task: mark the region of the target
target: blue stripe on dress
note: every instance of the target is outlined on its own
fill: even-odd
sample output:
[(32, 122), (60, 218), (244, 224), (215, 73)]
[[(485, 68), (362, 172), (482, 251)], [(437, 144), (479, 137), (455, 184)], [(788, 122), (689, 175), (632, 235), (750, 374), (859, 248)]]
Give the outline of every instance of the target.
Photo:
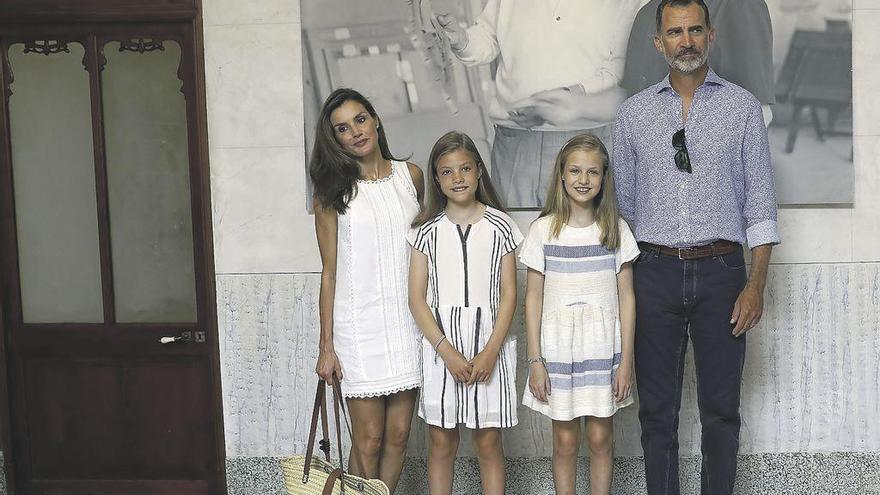
[(549, 257), (570, 258), (581, 258), (603, 256), (614, 254), (614, 251), (609, 250), (601, 245), (573, 246), (568, 246), (548, 244), (544, 246), (544, 255)]
[(570, 273), (581, 273), (594, 272), (608, 270), (616, 270), (615, 258), (601, 258), (603, 259), (575, 261), (566, 261), (545, 259), (545, 272)]
[(621, 353), (615, 353), (612, 359), (589, 359), (578, 362), (572, 363), (550, 361), (546, 362), (546, 368), (549, 374), (566, 374), (581, 373), (589, 371), (610, 371), (614, 365), (619, 365), (621, 357)]
[(612, 375), (610, 371), (606, 373), (596, 374), (582, 375), (567, 377), (550, 376), (551, 388), (551, 392), (554, 390), (571, 390), (574, 388), (578, 388), (592, 386), (607, 386), (612, 384)]

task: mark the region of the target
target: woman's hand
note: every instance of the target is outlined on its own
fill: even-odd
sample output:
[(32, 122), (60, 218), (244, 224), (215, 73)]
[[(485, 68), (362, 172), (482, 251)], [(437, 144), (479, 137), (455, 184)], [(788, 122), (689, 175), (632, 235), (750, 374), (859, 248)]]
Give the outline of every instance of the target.
[(622, 363), (615, 374), (612, 385), (612, 389), (615, 400), (619, 402), (624, 400), (630, 396), (632, 388), (632, 366), (629, 364), (624, 364)]
[(472, 366), (459, 351), (446, 341), (441, 344), (440, 355), (444, 362), (446, 367), (452, 375), (456, 382), (461, 383), (467, 383), (471, 380)]
[(551, 394), (551, 387), (549, 375), (543, 362), (539, 361), (536, 361), (530, 364), (529, 388), (532, 394), (541, 402), (548, 402), (548, 398)]
[(319, 356), (315, 371), (321, 379), (328, 382), (332, 382), (334, 378), (340, 382), (342, 381), (343, 375), (338, 358), (334, 350), (321, 350)]
[(471, 376), (468, 385), (470, 385), (476, 382), (485, 382), (489, 380), (497, 362), (498, 351), (491, 349), (487, 347), (477, 354), (470, 362), (472, 366)]

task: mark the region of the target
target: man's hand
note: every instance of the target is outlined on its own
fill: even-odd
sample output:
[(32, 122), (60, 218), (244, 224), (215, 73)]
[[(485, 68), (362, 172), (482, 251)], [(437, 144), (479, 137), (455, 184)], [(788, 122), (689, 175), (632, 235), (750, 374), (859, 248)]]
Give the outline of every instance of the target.
[[(580, 114), (578, 102), (579, 97), (583, 96), (583, 89), (577, 84), (576, 89), (566, 88), (557, 88), (538, 92), (525, 99), (519, 101), (514, 104), (514, 110), (510, 111), (511, 119), (519, 125), (529, 128), (546, 123), (557, 126), (569, 124), (580, 118)], [(522, 125), (515, 117), (525, 120), (530, 119), (539, 123), (528, 126)]]
[(468, 40), (468, 36), (466, 30), (462, 28), (458, 20), (455, 16), (447, 14), (440, 14), (435, 17), (436, 26), (443, 30), (443, 32), (449, 40), (451, 48), (455, 50), (460, 50), (466, 47)]
[(735, 337), (739, 337), (754, 327), (761, 320), (763, 309), (763, 290), (748, 284), (747, 284), (736, 300), (732, 314), (730, 323), (735, 324), (732, 333)]
[(533, 105), (527, 105), (518, 107), (508, 112), (508, 115), (510, 119), (523, 128), (530, 129), (544, 124), (545, 120), (539, 115), (535, 106)]

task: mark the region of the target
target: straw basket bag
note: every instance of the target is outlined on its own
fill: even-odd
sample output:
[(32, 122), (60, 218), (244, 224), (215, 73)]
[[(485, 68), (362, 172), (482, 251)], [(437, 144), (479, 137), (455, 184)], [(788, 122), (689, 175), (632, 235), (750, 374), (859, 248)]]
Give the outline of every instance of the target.
[[(339, 466), (334, 466), (330, 460), (330, 451), (325, 394), (327, 383), (323, 380), (319, 380), (316, 393), (306, 454), (282, 459), (281, 466), (287, 495), (390, 495), (389, 488), (379, 479), (365, 479), (346, 473), (343, 466), (340, 421), (340, 409), (351, 434), (339, 384), (336, 380), (332, 383), (337, 445), (339, 456)], [(323, 437), (318, 448), (324, 453), (324, 458), (313, 456), (319, 415), (321, 419)], [(355, 455), (354, 460), (359, 463), (359, 459)]]

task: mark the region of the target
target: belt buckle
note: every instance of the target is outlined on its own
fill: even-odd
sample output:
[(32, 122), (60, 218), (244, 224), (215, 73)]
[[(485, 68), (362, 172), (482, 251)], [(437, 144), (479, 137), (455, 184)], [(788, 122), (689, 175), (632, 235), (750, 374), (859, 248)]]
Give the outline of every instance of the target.
[(687, 252), (691, 249), (689, 248), (677, 248), (678, 255), (678, 259), (681, 260), (687, 260), (688, 258), (683, 257), (682, 253), (685, 252)]

